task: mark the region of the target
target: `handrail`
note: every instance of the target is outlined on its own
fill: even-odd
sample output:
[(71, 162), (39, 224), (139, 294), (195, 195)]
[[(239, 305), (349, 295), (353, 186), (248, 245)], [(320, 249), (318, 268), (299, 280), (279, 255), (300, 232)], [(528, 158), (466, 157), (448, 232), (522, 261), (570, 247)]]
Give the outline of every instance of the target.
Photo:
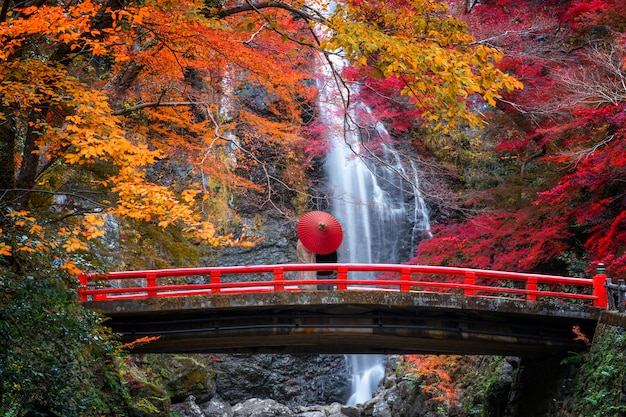
[[(608, 301), (605, 285), (607, 275), (599, 272), (592, 279), (452, 267), (420, 265), (390, 264), (331, 263), (327, 264), (289, 264), (188, 268), (112, 272), (105, 274), (80, 274), (78, 296), (80, 302), (86, 302), (91, 297), (95, 300), (117, 300), (121, 299), (200, 295), (209, 294), (300, 290), (301, 286), (323, 284), (335, 285), (338, 290), (371, 289), (406, 292), (460, 290), (467, 296), (492, 296), (496, 294), (507, 294), (523, 296), (526, 301), (533, 302), (539, 297), (590, 301), (595, 307), (606, 308)], [(285, 273), (307, 272), (305, 271), (337, 271), (337, 279), (298, 280), (285, 278)], [(273, 280), (224, 282), (220, 279), (224, 276), (271, 273)], [(197, 284), (175, 284), (160, 282), (164, 278), (188, 277), (189, 276), (206, 276), (209, 282)], [(384, 275), (371, 279), (355, 279), (348, 276), (360, 272), (364, 272), (400, 275)], [(525, 283), (525, 288), (497, 286), (508, 281)], [(108, 284), (113, 280), (125, 280), (129, 286), (113, 287)], [(563, 290), (556, 288), (545, 289), (541, 286), (566, 286)], [(141, 279), (146, 285), (138, 285), (130, 280)], [(459, 278), (452, 281), (444, 281), (441, 276)], [(581, 288), (591, 293), (580, 293)]]

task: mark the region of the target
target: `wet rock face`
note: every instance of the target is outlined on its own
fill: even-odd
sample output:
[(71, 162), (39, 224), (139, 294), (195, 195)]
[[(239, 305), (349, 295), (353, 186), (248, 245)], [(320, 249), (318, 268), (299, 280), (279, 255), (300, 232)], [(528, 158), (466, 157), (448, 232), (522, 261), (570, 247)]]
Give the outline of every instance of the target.
[(242, 402), (252, 397), (272, 399), (289, 407), (321, 404), (344, 403), (350, 394), (350, 379), (344, 355), (290, 355), (258, 354), (256, 355), (214, 355), (217, 359), (210, 366), (216, 374), (216, 391), (223, 399), (232, 404)]
[(254, 230), (258, 235), (252, 237), (261, 237), (263, 238), (252, 247), (236, 246), (216, 249), (215, 253), (212, 253), (202, 260), (202, 265), (213, 266), (263, 265), (282, 264), (296, 262), (296, 244), (297, 240), (296, 219), (289, 219), (275, 214), (265, 213), (259, 217), (260, 224), (255, 225), (254, 217), (259, 213), (241, 213), (243, 223), (248, 225), (248, 229)]

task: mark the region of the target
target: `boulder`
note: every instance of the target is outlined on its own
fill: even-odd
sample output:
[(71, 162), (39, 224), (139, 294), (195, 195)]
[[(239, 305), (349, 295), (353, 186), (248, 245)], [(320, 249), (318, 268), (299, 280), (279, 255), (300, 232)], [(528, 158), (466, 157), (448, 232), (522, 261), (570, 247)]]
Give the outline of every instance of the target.
[(231, 405), (216, 394), (210, 401), (200, 405), (204, 413), (205, 417), (233, 417), (233, 411)]
[(170, 416), (183, 417), (207, 417), (204, 413), (200, 406), (195, 402), (195, 398), (192, 394), (192, 396), (187, 397), (183, 403), (173, 405), (170, 412)]
[(149, 355), (136, 355), (133, 360), (149, 375), (151, 380), (160, 387), (165, 387), (173, 404), (184, 401), (191, 395), (199, 404), (211, 399), (216, 394), (216, 375), (202, 358), (195, 355), (151, 354)]
[(295, 417), (295, 414), (288, 407), (273, 400), (269, 399), (264, 400), (256, 398), (252, 398), (236, 405), (232, 407), (233, 417)]

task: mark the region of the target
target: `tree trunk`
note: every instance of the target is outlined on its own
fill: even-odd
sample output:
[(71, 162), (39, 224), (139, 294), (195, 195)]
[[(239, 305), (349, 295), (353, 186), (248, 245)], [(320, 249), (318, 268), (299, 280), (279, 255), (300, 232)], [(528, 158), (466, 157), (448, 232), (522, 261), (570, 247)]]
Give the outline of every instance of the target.
[(7, 205), (14, 198), (15, 180), (15, 172), (16, 168), (15, 161), (15, 128), (14, 121), (7, 112), (2, 112), (7, 118), (0, 122), (0, 167), (2, 167), (0, 170), (0, 207)]
[(30, 191), (34, 187), (38, 173), (38, 169), (40, 156), (37, 141), (40, 135), (38, 127), (38, 121), (44, 117), (40, 111), (33, 111), (29, 116), (27, 130), (24, 141), (24, 147), (22, 155), (22, 161), (17, 174), (15, 182), (16, 193), (15, 204), (17, 209), (27, 209), (31, 195)]

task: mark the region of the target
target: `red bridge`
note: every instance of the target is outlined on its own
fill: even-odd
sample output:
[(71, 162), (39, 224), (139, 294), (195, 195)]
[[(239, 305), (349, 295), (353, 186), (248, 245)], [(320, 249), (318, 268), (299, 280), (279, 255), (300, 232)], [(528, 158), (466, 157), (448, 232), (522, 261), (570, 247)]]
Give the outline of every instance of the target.
[[(591, 279), (435, 266), (383, 264), (288, 264), (114, 272), (105, 275), (87, 274), (80, 276), (79, 300), (88, 308), (99, 310), (112, 319), (106, 323), (127, 342), (148, 336), (158, 339), (135, 347), (135, 352), (348, 353), (425, 353), (539, 356), (586, 349), (581, 333), (591, 338), (601, 313), (607, 306), (607, 275), (601, 271)], [(314, 280), (297, 280), (296, 272), (336, 270), (336, 279)], [(317, 284), (333, 284), (334, 290), (308, 290)]]

